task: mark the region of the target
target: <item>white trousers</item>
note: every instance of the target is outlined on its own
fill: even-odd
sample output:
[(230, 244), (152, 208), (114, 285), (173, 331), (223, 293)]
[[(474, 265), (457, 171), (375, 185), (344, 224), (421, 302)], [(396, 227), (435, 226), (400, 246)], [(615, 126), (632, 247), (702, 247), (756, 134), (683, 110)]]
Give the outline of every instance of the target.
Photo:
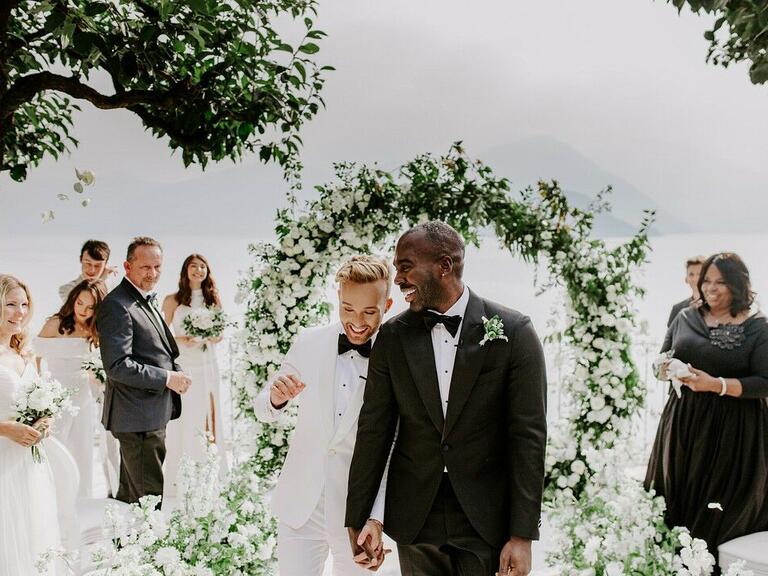
[(278, 563), (280, 576), (322, 576), (329, 551), (332, 555), (333, 569), (332, 576), (363, 576), (370, 573), (354, 563), (346, 528), (342, 526), (327, 526), (324, 513), (325, 497), (323, 492), (316, 508), (306, 523), (298, 529), (294, 529), (281, 522), (278, 523)]

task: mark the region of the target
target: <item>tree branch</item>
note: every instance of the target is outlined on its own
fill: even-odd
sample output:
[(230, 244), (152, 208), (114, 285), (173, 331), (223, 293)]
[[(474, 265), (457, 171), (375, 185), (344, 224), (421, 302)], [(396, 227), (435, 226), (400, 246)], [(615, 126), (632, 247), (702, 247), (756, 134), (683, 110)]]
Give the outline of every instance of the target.
[(183, 94), (187, 83), (181, 83), (169, 90), (163, 91), (136, 90), (117, 93), (113, 95), (104, 95), (88, 85), (81, 83), (76, 77), (67, 77), (44, 71), (22, 77), (17, 80), (0, 101), (0, 119), (6, 118), (24, 103), (29, 101), (40, 92), (51, 90), (59, 91), (78, 99), (86, 100), (98, 108), (107, 109), (128, 108), (135, 105), (146, 104), (166, 108), (170, 108), (174, 106)]
[(142, 0), (133, 0), (133, 1), (146, 17), (150, 18), (155, 21), (158, 21), (160, 18), (160, 11), (148, 4)]
[(10, 14), (13, 9), (21, 3), (21, 0), (3, 0), (0, 4), (0, 39), (4, 40), (7, 36), (8, 26), (10, 18)]
[(127, 107), (127, 109), (139, 116), (146, 126), (154, 129), (161, 130), (167, 134), (171, 140), (177, 143), (182, 147), (202, 151), (210, 151), (211, 147), (204, 139), (197, 136), (182, 133), (176, 127), (157, 116), (152, 114), (140, 105)]

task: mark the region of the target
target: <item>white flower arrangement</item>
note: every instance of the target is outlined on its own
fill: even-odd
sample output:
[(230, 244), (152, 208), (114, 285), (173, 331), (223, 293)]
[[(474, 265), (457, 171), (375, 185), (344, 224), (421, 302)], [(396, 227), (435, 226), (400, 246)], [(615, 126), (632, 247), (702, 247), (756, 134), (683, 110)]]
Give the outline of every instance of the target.
[(120, 574), (184, 576), (202, 576), (272, 574), (277, 570), (273, 558), (276, 545), (275, 522), (264, 502), (253, 496), (264, 491), (262, 480), (248, 461), (238, 464), (225, 482), (221, 482), (215, 445), (208, 445), (208, 458), (203, 464), (183, 459), (179, 481), (179, 507), (169, 515), (155, 509), (160, 497), (148, 496), (132, 507), (128, 516), (122, 516), (114, 509), (109, 510), (105, 525), (109, 538), (91, 557), (97, 568), (95, 575)]
[(498, 315), (495, 315), (489, 319), (484, 316), (482, 318), (484, 329), (484, 337), (480, 342), (480, 346), (484, 345), (488, 342), (496, 340), (501, 340), (508, 341), (507, 336), (503, 334), (504, 326), (502, 320)]
[(221, 309), (209, 307), (193, 308), (183, 319), (183, 325), (186, 335), (203, 340), (202, 346), (203, 350), (207, 350), (207, 340), (220, 337), (228, 327), (235, 325)]
[[(40, 375), (29, 369), (22, 378), (22, 386), (17, 394), (15, 404), (16, 420), (32, 427), (39, 419), (48, 418), (55, 419), (65, 412), (76, 415), (78, 408), (71, 403), (71, 397), (74, 391), (65, 387), (48, 373)], [(43, 463), (43, 457), (40, 447), (36, 444), (31, 446), (32, 459), (37, 463)]]
[(91, 350), (82, 357), (81, 370), (87, 374), (93, 375), (96, 380), (103, 385), (107, 382), (106, 372), (103, 366), (102, 359), (99, 350), (95, 348)]

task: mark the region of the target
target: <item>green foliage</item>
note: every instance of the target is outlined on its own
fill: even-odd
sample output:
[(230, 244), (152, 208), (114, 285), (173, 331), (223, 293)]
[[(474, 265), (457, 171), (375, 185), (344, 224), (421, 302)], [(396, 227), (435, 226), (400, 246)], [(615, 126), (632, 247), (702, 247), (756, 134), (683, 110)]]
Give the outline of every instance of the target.
[(727, 68), (730, 64), (745, 61), (751, 62), (749, 71), (752, 84), (765, 84), (768, 80), (768, 2), (760, 0), (668, 0), (681, 11), (686, 5), (694, 12), (698, 13), (702, 11), (717, 18), (712, 28), (703, 35), (710, 43), (707, 61)]
[[(315, 0), (6, 0), (0, 7), (0, 169), (19, 181), (47, 155), (57, 158), (77, 142), (70, 134), (74, 99), (85, 100), (102, 109), (125, 108), (137, 115), (155, 137), (168, 137), (170, 148), (179, 150), (185, 166), (195, 162), (205, 167), (210, 160), (239, 159), (246, 153), (257, 152), (262, 161), (276, 160), (290, 175), (298, 171), (299, 132), (304, 122), (313, 118), (323, 104), (320, 94), (328, 66), (320, 67), (312, 60), (325, 33), (314, 28)], [(277, 19), (288, 31), (281, 34), (275, 26)], [(289, 33), (299, 38), (290, 44), (284, 36)], [(106, 79), (111, 88), (101, 91)]]

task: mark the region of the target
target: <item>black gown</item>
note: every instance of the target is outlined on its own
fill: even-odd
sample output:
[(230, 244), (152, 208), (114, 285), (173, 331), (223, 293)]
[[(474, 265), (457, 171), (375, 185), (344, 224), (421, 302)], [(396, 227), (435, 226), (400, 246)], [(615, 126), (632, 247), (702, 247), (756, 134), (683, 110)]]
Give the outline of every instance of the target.
[[(711, 553), (717, 558), (717, 546), (736, 537), (768, 529), (768, 322), (762, 313), (756, 313), (739, 326), (727, 325), (712, 329), (707, 326), (700, 311), (689, 307), (678, 314), (667, 332), (662, 352), (674, 350), (674, 357), (716, 377), (737, 378), (742, 382), (743, 395), (737, 398), (706, 392), (694, 392), (683, 386), (681, 399), (671, 390), (660, 421), (645, 480), (646, 489), (652, 488), (667, 500), (666, 522), (670, 526), (687, 526), (693, 536), (705, 540)], [(719, 503), (723, 511), (707, 506), (711, 503)]]

